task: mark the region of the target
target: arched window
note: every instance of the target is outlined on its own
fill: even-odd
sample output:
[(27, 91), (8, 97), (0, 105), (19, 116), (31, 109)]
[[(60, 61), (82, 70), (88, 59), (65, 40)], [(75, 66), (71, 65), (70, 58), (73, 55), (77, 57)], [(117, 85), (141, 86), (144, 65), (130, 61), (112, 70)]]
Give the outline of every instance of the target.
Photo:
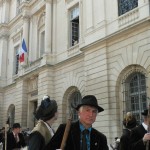
[(7, 122), (9, 125), (9, 127), (12, 127), (14, 123), (15, 117), (15, 105), (13, 104), (12, 103), (9, 107), (8, 111), (8, 115), (7, 113), (8, 117)]
[(124, 113), (128, 112), (132, 112), (136, 117), (139, 123), (142, 121), (141, 112), (145, 109), (147, 108), (147, 101), (146, 84), (146, 79), (145, 75), (144, 75), (141, 73), (134, 73), (130, 75), (126, 80), (124, 84), (124, 90), (123, 94), (124, 92), (125, 104), (125, 110), (126, 112)]
[(77, 111), (73, 109), (71, 107), (71, 102), (73, 106), (77, 106), (80, 102), (81, 104), (81, 99), (82, 99), (81, 95), (79, 91), (75, 91), (71, 96), (70, 107), (70, 111), (72, 109), (72, 115), (73, 115), (72, 118), (73, 122), (74, 121), (78, 120), (78, 116)]

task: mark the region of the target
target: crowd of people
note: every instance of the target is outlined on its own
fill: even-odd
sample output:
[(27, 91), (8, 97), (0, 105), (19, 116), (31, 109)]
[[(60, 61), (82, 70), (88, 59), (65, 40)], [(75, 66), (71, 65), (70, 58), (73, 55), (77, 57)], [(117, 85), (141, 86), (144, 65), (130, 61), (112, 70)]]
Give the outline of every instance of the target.
[[(44, 96), (39, 106), (36, 111), (35, 116), (38, 121), (36, 125), (30, 133), (31, 134), (27, 134), (27, 139), (25, 138), (25, 134), (21, 130), (21, 125), (18, 123), (14, 123), (12, 128), (10, 132), (5, 133), (5, 127), (2, 128), (0, 132), (0, 150), (2, 149), (1, 145), (3, 146), (3, 150), (19, 150), (23, 149), (30, 150), (62, 150), (60, 149), (67, 150), (108, 150), (107, 139), (105, 135), (94, 128), (92, 126), (96, 119), (98, 113), (99, 113), (105, 110), (102, 107), (98, 105), (97, 98), (93, 95), (87, 95), (82, 98), (81, 102), (76, 106), (72, 107), (77, 111), (79, 120), (75, 122), (70, 122), (66, 124), (61, 124), (55, 132), (52, 128), (53, 123), (58, 117), (58, 106), (56, 101), (49, 98), (49, 96)], [(121, 137), (116, 139), (117, 146), (115, 147), (111, 146), (113, 150), (150, 150), (150, 133), (148, 133), (149, 117), (148, 109), (142, 113), (144, 120), (142, 124), (137, 126), (137, 122), (135, 117), (131, 113), (127, 113), (123, 121), (124, 129)], [(7, 139), (5, 138), (7, 134)]]
[(129, 112), (126, 115), (123, 121), (123, 123), (124, 127), (123, 132), (120, 138), (118, 138), (115, 140), (115, 144), (111, 146), (113, 150), (150, 150), (150, 135), (149, 131), (150, 127), (150, 117), (148, 111), (150, 110), (146, 109), (141, 114), (143, 117), (143, 122), (139, 125), (138, 126), (137, 121), (134, 115)]

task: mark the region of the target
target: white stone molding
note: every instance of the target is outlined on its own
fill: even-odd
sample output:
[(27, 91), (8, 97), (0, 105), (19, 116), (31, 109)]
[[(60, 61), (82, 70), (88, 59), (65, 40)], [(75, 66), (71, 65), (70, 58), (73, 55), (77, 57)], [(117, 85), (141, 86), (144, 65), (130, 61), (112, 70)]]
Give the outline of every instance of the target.
[(137, 8), (133, 10), (128, 12), (123, 15), (120, 16), (118, 20), (119, 27), (123, 26), (124, 25), (129, 24), (133, 22), (139, 18), (139, 9)]
[(8, 26), (5, 24), (1, 24), (0, 27), (0, 37), (6, 37), (10, 34), (8, 34), (9, 30), (8, 32)]
[(147, 76), (146, 74), (147, 74), (145, 69), (141, 67), (138, 65), (133, 65), (126, 70), (125, 71), (123, 74), (124, 74), (123, 78), (122, 79), (122, 83), (133, 73), (139, 72)]
[(45, 0), (46, 3), (52, 3), (54, 1), (52, 0)]
[(38, 77), (31, 77), (28, 83), (28, 91), (31, 92), (38, 89)]

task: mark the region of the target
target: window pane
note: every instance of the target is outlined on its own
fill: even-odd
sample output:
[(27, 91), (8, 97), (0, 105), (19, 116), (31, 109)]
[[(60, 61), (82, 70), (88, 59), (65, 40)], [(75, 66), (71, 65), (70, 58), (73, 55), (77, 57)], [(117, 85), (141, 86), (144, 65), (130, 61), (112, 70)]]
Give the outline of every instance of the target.
[[(72, 98), (71, 104), (72, 102), (73, 106), (77, 106), (80, 102), (81, 104), (81, 100), (82, 98), (80, 92), (76, 92), (74, 93), (73, 93), (72, 97), (71, 100)], [(72, 114), (73, 112), (73, 119), (72, 117), (73, 121), (74, 121), (78, 120), (78, 116), (77, 111), (73, 109), (72, 112), (73, 110)], [(71, 107), (71, 106), (70, 105), (70, 107)]]
[(14, 59), (15, 65), (14, 63), (14, 68), (15, 72), (14, 70), (15, 74), (18, 74), (19, 64), (19, 46), (18, 46), (16, 47), (15, 48), (15, 59), (14, 57), (15, 61)]
[(77, 20), (76, 20), (72, 22), (72, 46), (76, 44), (77, 42), (78, 44), (79, 32), (79, 24)]
[(79, 7), (76, 7), (72, 9), (71, 12), (71, 20), (72, 20), (77, 17), (79, 16)]
[(71, 29), (70, 36), (71, 36), (70, 39), (71, 39), (70, 42), (71, 47), (72, 46), (76, 45), (79, 41), (79, 7), (77, 6), (73, 8), (70, 12), (70, 31)]
[(143, 74), (139, 73), (135, 73), (130, 76), (129, 77), (126, 81), (124, 85), (125, 87), (126, 93), (129, 93), (125, 95), (125, 99), (126, 105), (125, 103), (126, 108), (126, 112), (130, 112), (129, 111), (133, 113), (137, 118), (139, 122), (140, 122), (142, 118), (141, 116), (141, 112), (145, 109), (146, 109), (147, 105), (147, 100), (146, 87), (146, 83), (145, 76)]
[(126, 13), (127, 12), (137, 7), (138, 7), (138, 0), (118, 0), (118, 5), (119, 9), (118, 7), (119, 12), (119, 16)]

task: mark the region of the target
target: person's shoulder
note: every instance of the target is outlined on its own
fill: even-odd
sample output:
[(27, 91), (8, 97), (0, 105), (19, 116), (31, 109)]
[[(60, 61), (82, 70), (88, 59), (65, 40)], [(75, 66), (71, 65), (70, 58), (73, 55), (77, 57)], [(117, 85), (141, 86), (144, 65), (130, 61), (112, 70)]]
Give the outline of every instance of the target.
[(133, 132), (139, 130), (144, 129), (143, 125), (141, 124), (131, 130)]
[(99, 131), (94, 128), (92, 128), (91, 132), (96, 135), (102, 137), (106, 137), (106, 135)]
[[(75, 122), (71, 122), (71, 127), (74, 127), (79, 126), (79, 122), (77, 121)], [(68, 123), (62, 123), (64, 124), (60, 124), (59, 127), (60, 128), (65, 128), (67, 124)]]
[(23, 133), (19, 133), (19, 136), (24, 136)]
[(30, 141), (32, 139), (43, 139), (43, 137), (41, 133), (37, 131), (34, 132), (32, 132), (29, 136)]
[(31, 133), (30, 136), (34, 136), (35, 135), (40, 136), (42, 134), (38, 131), (35, 131)]
[(8, 131), (7, 136), (13, 135), (13, 132), (9, 132)]

